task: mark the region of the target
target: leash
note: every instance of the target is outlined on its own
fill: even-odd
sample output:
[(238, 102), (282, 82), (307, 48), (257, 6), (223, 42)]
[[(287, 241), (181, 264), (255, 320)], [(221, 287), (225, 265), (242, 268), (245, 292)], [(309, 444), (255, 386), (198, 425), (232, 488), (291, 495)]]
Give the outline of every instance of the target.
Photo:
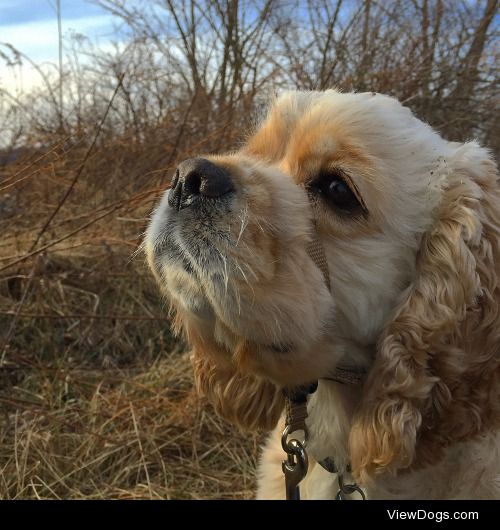
[[(300, 500), (300, 493), (299, 484), (306, 476), (308, 469), (308, 456), (306, 450), (309, 433), (306, 425), (308, 396), (316, 391), (318, 385), (318, 381), (292, 389), (284, 389), (286, 408), (285, 428), (282, 433), (281, 440), (282, 447), (287, 456), (282, 463), (282, 468), (285, 478), (286, 500)], [(365, 495), (361, 488), (355, 483), (347, 484), (344, 479), (344, 475), (339, 470), (333, 458), (328, 457), (318, 462), (327, 472), (336, 474), (339, 488), (335, 500), (345, 500), (347, 496), (357, 492), (365, 501)], [(328, 263), (324, 249), (317, 235), (316, 225), (314, 221), (314, 229), (313, 236), (307, 247), (307, 251), (312, 260), (322, 273), (328, 290), (331, 291), (331, 287)], [(324, 378), (341, 384), (356, 385), (362, 385), (366, 372), (342, 367), (337, 367), (329, 377)], [(304, 432), (303, 441), (288, 437), (298, 431)], [(346, 470), (350, 473), (350, 465)]]
[[(316, 390), (317, 386), (317, 382), (310, 385), (304, 386), (291, 390), (284, 390), (285, 395), (286, 411), (285, 427), (282, 433), (281, 440), (281, 444), (283, 449), (287, 455), (287, 459), (282, 462), (282, 469), (285, 476), (285, 482), (286, 496), (287, 500), (300, 500), (300, 495), (299, 484), (307, 474), (308, 466), (308, 458), (305, 448), (308, 440), (309, 434), (305, 421), (308, 415), (307, 408), (307, 399), (308, 395)], [(303, 431), (304, 437), (302, 442), (294, 438), (288, 440), (289, 435), (298, 431)]]
[[(308, 415), (307, 408), (308, 396), (316, 391), (318, 382), (296, 388), (284, 390), (286, 407), (285, 427), (281, 436), (281, 445), (288, 458), (281, 463), (285, 479), (286, 500), (300, 500), (300, 492), (299, 483), (307, 476), (308, 466), (308, 456), (306, 450), (309, 434), (306, 421)], [(318, 462), (321, 467), (330, 473), (337, 475), (338, 489), (335, 500), (346, 500), (347, 496), (356, 493), (360, 495), (361, 499), (365, 501), (365, 494), (357, 483), (346, 483), (344, 476), (335, 463), (333, 457), (328, 457)], [(365, 372), (353, 371), (343, 368), (337, 368), (332, 376), (324, 379), (350, 385), (358, 385), (363, 381)], [(298, 431), (304, 431), (302, 442), (296, 438), (289, 438), (289, 436)], [(347, 466), (347, 472), (350, 472), (350, 466)]]

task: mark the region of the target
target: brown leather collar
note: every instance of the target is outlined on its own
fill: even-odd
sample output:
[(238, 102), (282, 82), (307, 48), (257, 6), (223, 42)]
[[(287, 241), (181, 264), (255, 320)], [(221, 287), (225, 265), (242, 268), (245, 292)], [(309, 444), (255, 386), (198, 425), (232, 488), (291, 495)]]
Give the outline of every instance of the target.
[(315, 223), (314, 229), (313, 236), (306, 249), (308, 253), (312, 260), (322, 273), (327, 287), (330, 292), (331, 290), (331, 286), (329, 270), (328, 263), (324, 249), (318, 237), (316, 227), (316, 223)]
[[(324, 249), (324, 248), (318, 236), (317, 231), (316, 221), (313, 221), (314, 225), (314, 230), (310, 241), (307, 247), (307, 251), (312, 260), (322, 273), (328, 290), (331, 291), (331, 284), (328, 263)], [(342, 384), (353, 385), (360, 385), (363, 383), (366, 376), (366, 371), (355, 368), (349, 368), (337, 367), (328, 377), (324, 377), (321, 379), (334, 381)]]
[(327, 377), (320, 378), (323, 380), (333, 381), (339, 383), (354, 386), (359, 386), (363, 384), (367, 374), (365, 370), (353, 367), (348, 368), (339, 366)]

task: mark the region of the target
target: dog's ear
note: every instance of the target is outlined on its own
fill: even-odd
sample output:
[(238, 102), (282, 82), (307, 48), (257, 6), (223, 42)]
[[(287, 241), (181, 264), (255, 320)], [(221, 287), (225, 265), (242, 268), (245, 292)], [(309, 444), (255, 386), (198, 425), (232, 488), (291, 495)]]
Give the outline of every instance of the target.
[(375, 473), (400, 469), (432, 462), (451, 441), (464, 440), (480, 432), (500, 416), (500, 324), (499, 320), (500, 246), (500, 197), (497, 170), (487, 151), (473, 142), (461, 146), (450, 160), (446, 161), (448, 172), (434, 226), (423, 236), (418, 254), (416, 279), (404, 294), (400, 304), (379, 340), (375, 361), (365, 387), (363, 400), (354, 421), (350, 437), (350, 448), (353, 470), (359, 480), (366, 481)]
[(277, 386), (252, 374), (239, 372), (236, 367), (229, 363), (218, 363), (198, 350), (194, 350), (191, 357), (195, 378), (196, 386), (199, 393), (206, 396), (219, 415), (246, 431), (267, 431), (274, 428), (284, 408), (284, 396)]
[(245, 364), (236, 357), (244, 357), (246, 342), (241, 340), (241, 347), (236, 348), (236, 354), (232, 353), (215, 340), (212, 327), (203, 327), (203, 322), (181, 308), (171, 306), (172, 323), (175, 334), (183, 334), (187, 342), (192, 348), (191, 359), (196, 387), (199, 394), (206, 397), (219, 415), (245, 431), (267, 431), (273, 429), (277, 423), (284, 408), (285, 399), (280, 388), (269, 381), (251, 373), (240, 369)]

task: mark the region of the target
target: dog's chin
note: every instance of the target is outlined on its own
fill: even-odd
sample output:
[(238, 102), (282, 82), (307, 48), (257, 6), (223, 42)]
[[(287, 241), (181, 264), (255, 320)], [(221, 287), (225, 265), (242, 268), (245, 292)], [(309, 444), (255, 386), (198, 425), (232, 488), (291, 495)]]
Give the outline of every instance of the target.
[[(156, 257), (157, 274), (169, 299), (183, 326), (199, 338), (201, 344), (200, 349), (203, 355), (205, 345), (212, 344), (217, 353), (214, 360), (224, 366), (229, 361), (243, 373), (253, 373), (282, 387), (291, 387), (309, 383), (331, 372), (340, 356), (339, 350), (333, 348), (334, 308), (308, 327), (306, 337), (301, 320), (295, 321), (291, 318), (281, 320), (262, 318), (264, 314), (284, 300), (278, 301), (269, 298), (263, 303), (253, 302), (252, 310), (242, 310), (249, 302), (244, 300), (244, 296), (230, 280), (226, 286), (221, 285), (216, 289), (218, 281), (212, 276), (200, 277), (178, 265), (172, 267), (171, 256)], [(201, 286), (209, 284), (211, 288), (209, 295)], [(291, 307), (295, 302), (290, 300)]]
[[(211, 343), (219, 353), (223, 364), (229, 360), (244, 373), (251, 372), (282, 387), (288, 387), (306, 384), (323, 376), (334, 368), (332, 328), (334, 330), (335, 316), (334, 306), (329, 295), (330, 303), (323, 303), (323, 309), (319, 311), (314, 297), (295, 299), (293, 289), (277, 297), (271, 292), (266, 292), (264, 297), (254, 298), (252, 294), (260, 289), (257, 283), (250, 288), (241, 278), (228, 277), (218, 274), (216, 266), (211, 267), (207, 260), (202, 268), (195, 262), (186, 265), (167, 244), (166, 248), (157, 246), (155, 253), (150, 260), (154, 265), (156, 276), (185, 329), (189, 329), (200, 338), (202, 354), (204, 349), (203, 344)], [(305, 293), (325, 290), (322, 277), (318, 272), (315, 286), (311, 287), (311, 278), (301, 277), (294, 288), (299, 289), (298, 282), (307, 282), (300, 290)], [(281, 318), (277, 316), (286, 312), (286, 316)], [(317, 318), (309, 318), (314, 312)]]

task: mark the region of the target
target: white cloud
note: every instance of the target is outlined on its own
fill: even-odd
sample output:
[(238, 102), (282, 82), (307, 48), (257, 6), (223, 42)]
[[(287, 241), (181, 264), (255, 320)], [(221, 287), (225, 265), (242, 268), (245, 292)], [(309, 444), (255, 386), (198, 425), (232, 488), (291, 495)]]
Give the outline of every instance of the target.
[[(11, 25), (5, 25), (1, 27), (0, 41), (11, 45), (30, 58), (34, 62), (38, 64), (45, 62), (58, 63), (58, 40), (57, 21), (55, 16), (53, 20), (43, 20)], [(63, 36), (70, 31), (80, 33), (104, 44), (109, 42), (113, 19), (112, 15), (98, 15), (93, 16), (62, 20)], [(29, 90), (41, 83), (39, 75), (30, 65), (24, 64), (20, 71), (7, 67), (4, 62), (0, 62), (0, 87), (14, 93), (20, 90)]]

